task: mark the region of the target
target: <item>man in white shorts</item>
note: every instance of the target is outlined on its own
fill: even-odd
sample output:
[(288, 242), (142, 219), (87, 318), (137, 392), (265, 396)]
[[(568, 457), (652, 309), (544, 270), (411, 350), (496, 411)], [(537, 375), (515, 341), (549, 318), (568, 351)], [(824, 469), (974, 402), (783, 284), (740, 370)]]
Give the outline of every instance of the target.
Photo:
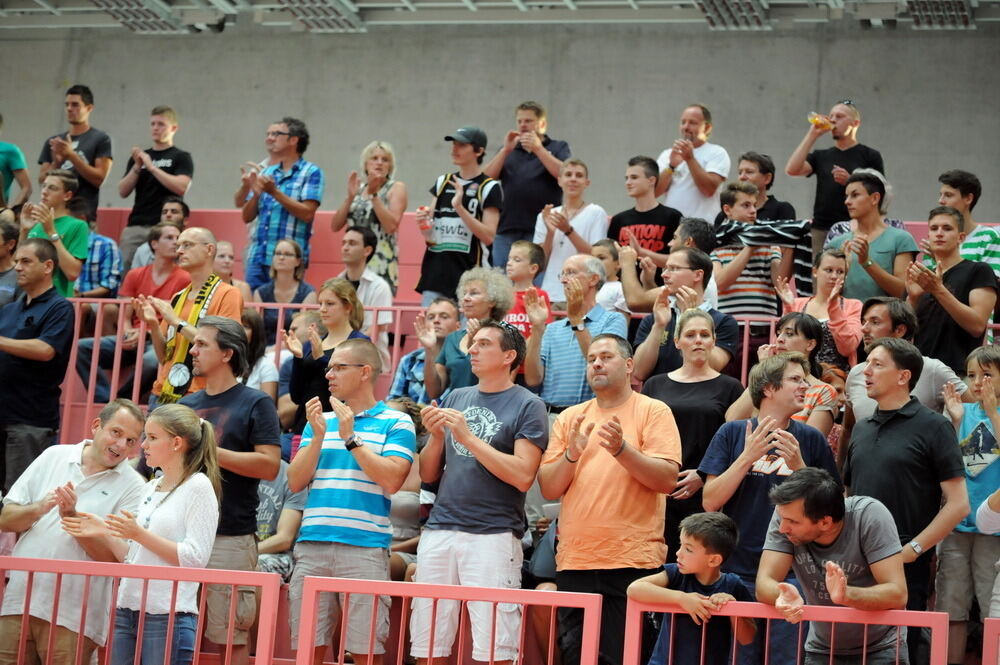
[[(525, 356), (525, 341), (518, 330), (505, 322), (487, 321), (480, 326), (469, 347), (472, 371), (479, 379), (478, 385), (453, 390), (441, 405), (424, 408), (420, 416), (431, 436), (420, 457), (421, 480), (427, 484), (440, 480), (438, 493), (418, 546), (415, 582), (505, 588), (520, 588), (525, 493), (533, 482), (548, 439), (548, 421), (544, 403), (526, 388), (514, 384), (510, 378)], [(520, 632), (520, 608), (515, 605), (472, 602), (468, 604), (473, 642), (472, 659), (506, 664), (516, 659)], [(455, 601), (440, 601), (434, 611), (430, 599), (414, 599), (411, 621), (412, 655), (424, 664), (429, 657), (432, 614), (434, 618), (433, 658), (449, 657), (459, 621), (460, 604)]]

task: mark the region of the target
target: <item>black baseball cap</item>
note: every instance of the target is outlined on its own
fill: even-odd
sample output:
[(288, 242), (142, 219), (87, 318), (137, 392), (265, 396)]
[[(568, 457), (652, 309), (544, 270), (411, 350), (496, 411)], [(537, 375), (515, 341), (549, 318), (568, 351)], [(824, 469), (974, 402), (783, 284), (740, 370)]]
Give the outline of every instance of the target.
[(487, 137), (485, 132), (481, 129), (475, 126), (466, 126), (460, 128), (451, 134), (445, 137), (445, 141), (453, 141), (470, 144), (476, 147), (485, 149), (487, 146)]

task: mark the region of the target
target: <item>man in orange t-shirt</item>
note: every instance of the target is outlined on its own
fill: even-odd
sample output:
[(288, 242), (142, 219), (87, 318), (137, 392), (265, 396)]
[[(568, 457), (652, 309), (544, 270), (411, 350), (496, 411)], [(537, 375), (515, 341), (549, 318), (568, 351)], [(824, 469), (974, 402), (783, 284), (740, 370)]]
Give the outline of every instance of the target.
[[(669, 406), (632, 390), (630, 380), (633, 369), (632, 348), (625, 339), (609, 333), (594, 337), (587, 354), (587, 380), (596, 398), (564, 410), (555, 421), (537, 479), (545, 499), (563, 499), (559, 518), (556, 583), (560, 591), (599, 593), (603, 596), (599, 658), (601, 665), (621, 665), (627, 586), (634, 580), (660, 571), (666, 559), (664, 528), (666, 495), (673, 491), (680, 466), (682, 444)], [(559, 609), (560, 639), (564, 665), (578, 665), (582, 632), (582, 609)]]
[(183, 231), (178, 238), (176, 254), (178, 266), (190, 275), (191, 285), (177, 294), (170, 302), (157, 298), (140, 296), (134, 300), (134, 305), (146, 322), (160, 366), (150, 399), (150, 411), (158, 403), (174, 402), (184, 395), (204, 389), (204, 378), (193, 374), (189, 350), (197, 333), (197, 322), (205, 315), (223, 316), (241, 322), (243, 302), (238, 289), (221, 281), (214, 271), (217, 242), (213, 234), (205, 228), (192, 227)]

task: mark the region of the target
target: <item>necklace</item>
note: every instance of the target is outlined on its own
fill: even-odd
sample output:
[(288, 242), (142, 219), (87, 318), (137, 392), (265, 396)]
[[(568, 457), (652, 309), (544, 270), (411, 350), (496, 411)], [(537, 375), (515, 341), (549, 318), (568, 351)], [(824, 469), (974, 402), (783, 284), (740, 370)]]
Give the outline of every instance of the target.
[[(166, 502), (169, 497), (176, 488), (176, 486), (166, 492), (166, 495), (154, 506), (152, 508), (146, 516), (143, 522), (143, 528), (149, 529), (152, 517), (156, 510)], [(152, 502), (155, 495), (161, 492), (160, 487), (163, 478), (161, 475), (157, 480), (157, 485), (150, 494), (143, 502), (143, 506), (144, 508)]]

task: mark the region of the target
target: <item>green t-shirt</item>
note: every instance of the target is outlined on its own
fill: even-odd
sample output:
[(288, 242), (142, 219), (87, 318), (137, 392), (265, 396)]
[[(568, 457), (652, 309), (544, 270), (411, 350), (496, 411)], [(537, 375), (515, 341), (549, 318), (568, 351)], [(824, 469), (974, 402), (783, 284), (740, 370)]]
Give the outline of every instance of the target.
[(3, 196), (5, 201), (10, 202), (10, 193), (12, 184), (16, 180), (14, 172), (19, 170), (26, 169), (26, 162), (23, 154), (19, 147), (13, 144), (0, 141), (0, 175), (3, 179)]
[[(918, 249), (915, 241), (908, 231), (889, 226), (869, 245), (869, 257), (886, 271), (892, 275), (895, 258), (899, 253), (917, 253)], [(843, 296), (864, 302), (871, 297), (890, 295), (883, 291), (862, 266), (858, 264), (857, 257), (852, 254), (849, 261), (848, 270), (843, 289)], [(837, 237), (828, 246), (835, 249), (843, 249), (844, 244), (855, 236), (853, 232)]]
[[(89, 230), (88, 224), (84, 221), (67, 215), (54, 220), (56, 231), (61, 237), (61, 242), (72, 256), (86, 262), (88, 250)], [(53, 276), (53, 283), (58, 293), (65, 297), (73, 297), (74, 280), (69, 280), (61, 268), (57, 267)], [(28, 237), (49, 238), (47, 233), (39, 222), (28, 232)]]

